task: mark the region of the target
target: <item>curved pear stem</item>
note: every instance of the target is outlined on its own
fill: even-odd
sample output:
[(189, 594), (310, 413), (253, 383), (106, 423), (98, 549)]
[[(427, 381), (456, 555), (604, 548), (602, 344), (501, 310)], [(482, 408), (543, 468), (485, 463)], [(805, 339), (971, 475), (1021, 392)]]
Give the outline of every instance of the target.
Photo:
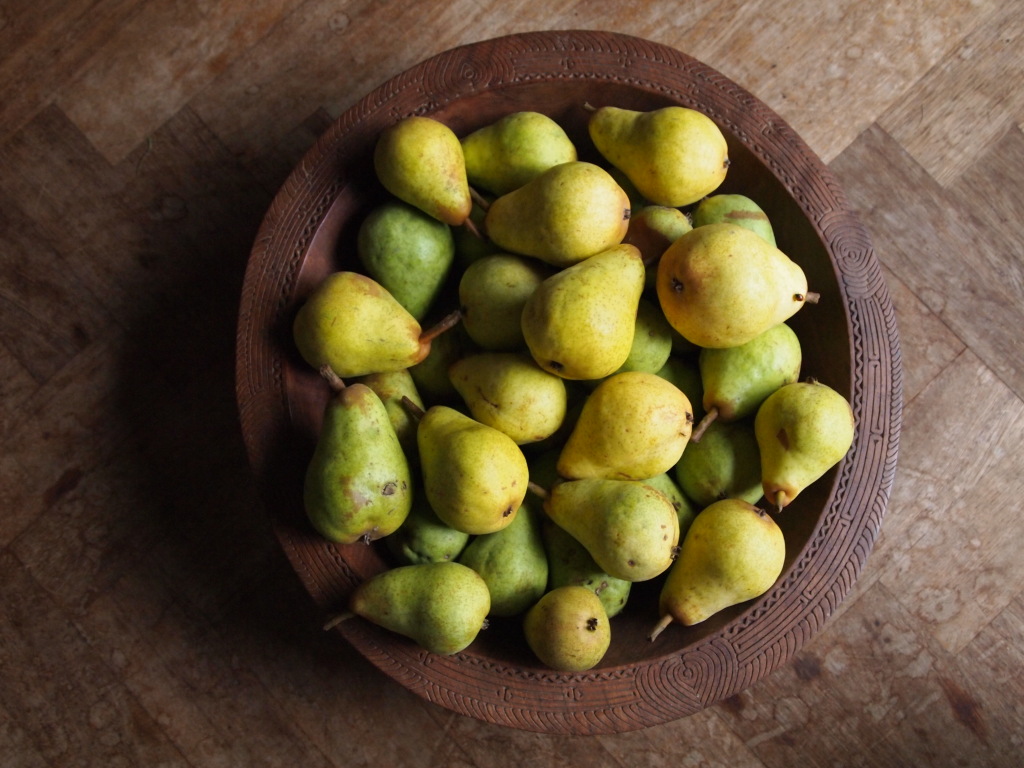
[(422, 332), (419, 338), (421, 344), (431, 342), (443, 333), (452, 328), (461, 321), (462, 315), (460, 310), (454, 310), (446, 315), (434, 325)]
[(322, 628), (325, 631), (329, 631), (343, 622), (352, 618), (356, 615), (350, 611), (343, 611), (329, 618), (324, 624)]
[(583, 107), (586, 110), (592, 112), (596, 112), (597, 108), (592, 105), (588, 102), (584, 102)]
[(807, 293), (803, 294), (802, 299), (803, 303), (816, 304), (820, 301), (820, 293), (808, 291)]
[(485, 212), (489, 209), (490, 203), (481, 193), (471, 186), (469, 189), (472, 201), (481, 208)]
[(671, 614), (667, 614), (662, 617), (649, 634), (647, 639), (652, 642), (660, 635), (662, 631), (668, 627), (674, 620)]
[(417, 422), (424, 416), (425, 412), (422, 408), (407, 396), (403, 395), (400, 401), (405, 408), (409, 413)]
[(708, 428), (718, 417), (718, 407), (712, 406), (691, 433), (690, 441), (695, 443), (699, 442), (705, 432)]
[(329, 383), (332, 390), (336, 392), (342, 392), (346, 387), (345, 383), (330, 366), (329, 364), (325, 364), (319, 367), (319, 374)]
[(529, 481), (527, 486), (529, 491), (530, 491), (539, 498), (546, 501), (549, 498), (550, 494), (547, 489), (532, 481)]
[(473, 220), (469, 216), (463, 221), (463, 225), (473, 236), (484, 242), (485, 238)]

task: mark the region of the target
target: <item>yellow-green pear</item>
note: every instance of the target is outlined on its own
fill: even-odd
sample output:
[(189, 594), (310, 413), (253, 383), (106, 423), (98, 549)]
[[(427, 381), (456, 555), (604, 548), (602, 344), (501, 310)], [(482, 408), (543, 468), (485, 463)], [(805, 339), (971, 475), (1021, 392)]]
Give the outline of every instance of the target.
[(588, 162), (572, 161), (549, 168), (524, 185), (493, 200), (484, 218), (484, 227), (487, 237), (505, 251), (534, 257), (557, 267), (564, 267), (579, 262), (620, 243), (626, 234), (630, 215), (630, 204), (626, 193), (603, 168)]
[(668, 323), (656, 302), (641, 296), (638, 306), (633, 340), (629, 354), (617, 372), (634, 371), (657, 373), (664, 366), (671, 354), (673, 329)]
[(386, 409), (393, 427), (405, 454), (410, 461), (416, 460), (416, 436), (417, 424), (404, 402), (406, 398), (421, 410), (425, 406), (408, 369), (370, 374), (358, 378), (355, 383), (361, 383), (371, 388), (381, 400)]
[(784, 322), (801, 309), (809, 298), (807, 280), (803, 269), (787, 255), (750, 230), (731, 223), (716, 223), (695, 228), (678, 239), (665, 251), (659, 262), (656, 288), (661, 307), (670, 324), (686, 339), (699, 347), (723, 348), (746, 343), (776, 324)]
[(785, 542), (783, 534), (775, 520), (763, 510), (739, 499), (725, 499), (714, 503), (701, 511), (693, 521), (663, 584), (659, 599), (661, 619), (648, 637), (653, 640), (673, 621), (689, 626), (699, 623), (726, 608), (761, 596), (773, 586), (781, 573), (785, 559)]
[(692, 408), (686, 395), (669, 381), (655, 374), (642, 372), (625, 372), (613, 375), (598, 385), (586, 400), (573, 429), (561, 452), (557, 466), (560, 476), (571, 479), (601, 478), (643, 480), (668, 471), (680, 460), (692, 429)]
[(468, 179), (471, 185), (498, 195), (503, 195), (522, 186), (550, 167), (577, 160), (576, 148), (562, 127), (547, 115), (533, 111), (520, 111), (505, 115), (496, 121), (474, 131), (461, 139)]
[(570, 534), (545, 516), (542, 522), (542, 532), (546, 555), (549, 565), (549, 584), (552, 589), (563, 586), (582, 586), (592, 590), (597, 594), (609, 619), (618, 615), (626, 605), (631, 590), (632, 582), (614, 577), (602, 570), (583, 545)]
[(784, 385), (766, 399), (757, 410), (754, 422), (755, 433), (761, 452), (762, 486), (766, 498), (780, 510), (790, 504), (798, 494), (836, 465), (848, 452), (854, 439), (855, 423), (851, 406), (845, 397), (832, 388), (818, 381), (809, 380)]
[(751, 418), (730, 422), (712, 421), (700, 442), (690, 441), (672, 472), (684, 494), (701, 509), (723, 498), (738, 498), (754, 504), (762, 498), (760, 453)]
[(755, 201), (745, 195), (724, 193), (707, 197), (700, 201), (694, 209), (692, 222), (694, 227), (719, 222), (729, 222), (750, 229), (762, 237), (773, 246), (777, 245), (772, 225), (766, 213)]
[(378, 573), (356, 586), (348, 601), (349, 611), (383, 628), (409, 638), (428, 651), (441, 655), (452, 655), (467, 648), (485, 626), (490, 607), (490, 596), (485, 582), (474, 570), (457, 562), (436, 562), (399, 566)]
[(468, 336), (484, 350), (507, 351), (520, 350), (525, 347), (521, 321), (523, 308), (527, 300), (541, 283), (553, 274), (553, 268), (535, 259), (512, 254), (489, 254), (481, 257), (466, 267), (460, 279), (458, 289), (463, 328)]
[(558, 272), (544, 280), (525, 303), (521, 317), (523, 335), (530, 352), (541, 367), (566, 379), (583, 380), (604, 378), (617, 370), (626, 360), (632, 347), (638, 308), (643, 289), (644, 269), (637, 247), (626, 244), (619, 244)]
[(432, 562), (455, 561), (468, 543), (471, 537), (464, 532), (458, 531), (440, 520), (427, 501), (421, 488), (417, 487), (409, 514), (406, 519), (398, 529), (382, 540), (393, 557), (402, 565)]
[(425, 494), (431, 506), (442, 521), (456, 529), (474, 535), (489, 533), (502, 529), (511, 523), (523, 502), (529, 482), (529, 471), (526, 460), (520, 448), (509, 436), (498, 430), (483, 424), (448, 406), (434, 405), (420, 417), (417, 432), (417, 440)]
[(376, 144), (373, 158), (376, 175), (386, 190), (396, 197), (449, 225), (456, 226), (464, 224), (472, 209), (472, 202), (461, 144), (455, 133), (444, 123), (430, 117), (413, 115), (402, 119), (382, 131)]
[(679, 486), (669, 473), (663, 473), (641, 481), (645, 484), (663, 493), (672, 504), (676, 511), (679, 522), (680, 534), (680, 540), (684, 537), (692, 521), (699, 510), (691, 500), (684, 494)]
[(714, 120), (699, 111), (679, 106), (670, 106), (648, 111), (639, 111), (610, 106), (606, 106), (593, 111), (588, 124), (589, 134), (595, 146), (605, 159), (624, 173), (643, 197), (655, 204), (670, 207), (683, 207), (696, 202), (718, 188), (724, 180), (729, 166), (727, 141)]
[(523, 621), (523, 631), (528, 645), (540, 661), (552, 669), (563, 672), (579, 672), (594, 668), (603, 658), (611, 643), (611, 626), (602, 604), (593, 590), (580, 586), (562, 586), (547, 592), (526, 614)]

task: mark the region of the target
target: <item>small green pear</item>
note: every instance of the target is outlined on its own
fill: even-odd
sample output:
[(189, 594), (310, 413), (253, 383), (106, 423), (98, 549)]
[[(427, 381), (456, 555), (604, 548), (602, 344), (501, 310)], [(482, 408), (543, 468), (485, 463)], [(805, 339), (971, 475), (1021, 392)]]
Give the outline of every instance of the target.
[(761, 453), (762, 485), (765, 497), (780, 510), (790, 504), (798, 494), (840, 462), (852, 446), (855, 430), (855, 421), (849, 401), (834, 389), (818, 381), (810, 380), (783, 385), (760, 405), (754, 420), (755, 432)]
[(638, 306), (632, 345), (626, 359), (617, 372), (634, 371), (657, 373), (665, 364), (671, 354), (672, 344), (672, 329), (657, 304), (641, 296)]
[(547, 491), (543, 507), (549, 517), (584, 546), (602, 570), (615, 577), (633, 582), (649, 580), (664, 572), (672, 562), (679, 540), (679, 520), (674, 506), (664, 494), (640, 481), (603, 479), (595, 478), (557, 483)]
[(532, 111), (520, 111), (505, 115), (496, 121), (474, 131), (461, 140), (470, 185), (501, 196), (519, 188), (550, 167), (577, 160), (576, 148), (562, 127), (547, 115)]
[(751, 418), (730, 422), (715, 421), (708, 426), (702, 440), (688, 443), (673, 472), (681, 490), (701, 509), (723, 498), (740, 498), (754, 505), (762, 498), (760, 453)]
[(408, 464), (383, 403), (369, 387), (357, 383), (346, 386), (328, 370), (324, 371), (336, 390), (325, 406), (322, 425), (312, 457), (305, 474), (303, 497), (306, 514), (316, 531), (329, 541), (340, 543), (374, 540), (390, 534), (399, 528), (409, 514), (412, 500), (412, 481)]
[(358, 378), (352, 383), (360, 383), (366, 385), (375, 392), (385, 406), (393, 428), (407, 457), (411, 461), (416, 460), (416, 422), (403, 401), (407, 399), (420, 409), (426, 408), (408, 368), (401, 370), (370, 374)]
[(449, 371), (449, 378), (475, 419), (508, 435), (519, 445), (538, 442), (554, 434), (560, 427), (566, 414), (567, 398), (564, 381), (558, 376), (542, 369), (528, 354), (509, 352), (484, 352), (464, 357), (453, 364)]
[(725, 178), (729, 164), (727, 142), (722, 132), (713, 120), (699, 111), (674, 105), (648, 111), (640, 111), (608, 106), (595, 110), (589, 118), (588, 129), (594, 145), (607, 161), (624, 172), (644, 197), (652, 203), (669, 207), (683, 207), (696, 202), (718, 188)]
[(774, 325), (786, 321), (816, 295), (808, 294), (805, 272), (790, 257), (750, 230), (731, 223), (715, 223), (695, 228), (677, 239), (660, 258), (656, 285), (659, 302), (670, 324), (686, 339), (699, 347), (718, 348), (744, 344)]
[(348, 604), (350, 612), (386, 629), (409, 638), (428, 651), (441, 655), (452, 655), (467, 648), (485, 626), (490, 607), (490, 596), (485, 582), (474, 570), (457, 562), (438, 562), (399, 566), (380, 572), (357, 585), (350, 596)]
[(457, 399), (458, 395), (448, 376), (448, 371), (454, 362), (469, 353), (474, 348), (460, 322), (455, 328), (438, 336), (433, 340), (425, 357), (414, 365), (407, 369), (425, 403), (434, 404), (445, 402), (449, 403)]
[(431, 507), (447, 525), (473, 535), (489, 533), (502, 529), (511, 523), (523, 502), (529, 481), (529, 471), (526, 460), (518, 445), (505, 434), (447, 406), (434, 405), (419, 418), (417, 437), (424, 490)]
[(419, 209), (398, 200), (389, 200), (371, 210), (361, 224), (357, 234), (357, 255), (367, 274), (383, 286), (412, 316), (421, 322), (436, 299), (448, 276), (455, 257), (454, 241), (450, 227)]
[(391, 194), (442, 222), (452, 226), (463, 225), (471, 213), (472, 202), (461, 144), (454, 132), (444, 123), (430, 117), (411, 115), (382, 130), (375, 147), (373, 159), (375, 171), (380, 182)]
[(723, 194), (708, 196), (700, 201), (693, 212), (693, 227), (725, 221), (750, 229), (766, 240), (772, 247), (777, 245), (773, 228), (765, 211), (749, 197), (739, 194)]
[(662, 586), (659, 602), (662, 617), (649, 636), (652, 641), (673, 621), (689, 626), (702, 622), (725, 608), (751, 600), (764, 594), (774, 585), (782, 571), (785, 559), (785, 542), (783, 534), (775, 520), (763, 510), (737, 498), (718, 501), (702, 510), (694, 520), (682, 543), (679, 553)]
[(644, 267), (636, 246), (620, 244), (564, 269), (547, 278), (526, 301), (521, 318), (523, 335), (530, 352), (541, 367), (566, 379), (581, 380), (604, 378), (617, 370), (626, 360), (632, 347), (638, 308), (643, 289)]
[(618, 615), (626, 605), (631, 590), (632, 582), (611, 576), (601, 569), (583, 545), (567, 532), (549, 519), (544, 517), (542, 531), (546, 555), (549, 565), (549, 585), (552, 589), (564, 586), (582, 586), (592, 590), (597, 594), (609, 619)]
[(687, 396), (671, 383), (655, 374), (636, 372), (617, 373), (603, 381), (587, 398), (574, 427), (562, 450), (558, 463), (559, 475), (571, 479), (601, 477), (605, 478), (641, 480), (666, 472), (678, 462), (684, 451), (692, 428), (692, 410)]
[(630, 214), (630, 205), (627, 195), (603, 168), (589, 162), (573, 161), (554, 166), (535, 177), (525, 185), (497, 198), (486, 211), (484, 229), (488, 238), (505, 251), (534, 257), (556, 267), (565, 267), (579, 262), (621, 243), (627, 231)]
[(483, 349), (493, 351), (511, 351), (526, 348), (521, 322), (522, 312), (527, 300), (545, 279), (553, 275), (553, 269), (543, 263), (531, 258), (510, 254), (489, 254), (481, 257), (465, 268), (460, 280), (458, 288), (463, 327), (470, 338)]
[(599, 598), (592, 590), (581, 586), (564, 586), (550, 590), (530, 608), (523, 619), (523, 631), (528, 645), (540, 661), (552, 669), (563, 672), (581, 672), (594, 668), (603, 658), (611, 643), (611, 629), (608, 617)]
[(422, 563), (455, 561), (469, 542), (470, 535), (449, 526), (439, 519), (430, 506), (422, 492), (414, 493), (411, 509), (406, 519), (396, 531), (383, 539), (384, 544), (396, 560), (402, 565)]

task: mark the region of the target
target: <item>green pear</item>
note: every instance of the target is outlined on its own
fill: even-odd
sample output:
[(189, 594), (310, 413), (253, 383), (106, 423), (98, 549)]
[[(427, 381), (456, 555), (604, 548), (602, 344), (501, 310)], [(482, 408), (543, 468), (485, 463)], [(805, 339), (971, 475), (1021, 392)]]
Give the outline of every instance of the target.
[(418, 391), (426, 403), (433, 404), (455, 400), (458, 396), (449, 378), (448, 373), (452, 363), (471, 352), (473, 346), (460, 322), (457, 327), (438, 336), (433, 340), (426, 356), (408, 369)]
[(465, 268), (460, 280), (458, 288), (463, 327), (470, 338), (483, 349), (494, 351), (511, 351), (525, 348), (521, 319), (523, 308), (527, 300), (542, 282), (554, 273), (550, 267), (534, 259), (511, 254), (489, 254), (481, 257)]
[(588, 130), (595, 147), (607, 161), (624, 172), (643, 196), (652, 203), (669, 207), (683, 207), (696, 202), (717, 189), (724, 180), (729, 164), (727, 142), (722, 132), (714, 121), (699, 111), (679, 106), (670, 106), (648, 111), (642, 111), (606, 106), (594, 111), (589, 119)]
[(472, 202), (461, 144), (454, 132), (444, 123), (429, 117), (413, 115), (404, 118), (382, 131), (375, 146), (373, 159), (376, 175), (385, 189), (393, 195), (438, 220), (452, 226), (463, 225), (471, 213)]
[(407, 399), (420, 409), (425, 407), (408, 368), (401, 370), (370, 374), (358, 378), (355, 383), (362, 383), (374, 391), (384, 404), (393, 428), (406, 455), (412, 461), (416, 456), (416, 421), (403, 401)]
[(485, 626), (490, 607), (490, 596), (485, 582), (474, 570), (456, 562), (438, 562), (399, 566), (378, 573), (356, 586), (349, 599), (349, 609), (352, 613), (388, 630), (409, 638), (428, 651), (441, 655), (452, 655), (467, 648)]
[(473, 418), (508, 435), (519, 445), (538, 442), (554, 434), (560, 427), (566, 414), (567, 400), (565, 384), (560, 377), (544, 370), (527, 354), (512, 352), (484, 352), (465, 357), (455, 362), (449, 370), (449, 377), (454, 387), (462, 397)]
[(751, 419), (728, 422), (715, 421), (709, 425), (701, 441), (688, 443), (673, 473), (683, 493), (701, 509), (723, 498), (740, 498), (754, 505), (762, 498), (760, 454)]
[(729, 422), (754, 414), (765, 398), (781, 386), (798, 380), (802, 363), (802, 349), (796, 333), (785, 323), (778, 323), (742, 345), (725, 348), (705, 348), (699, 353), (698, 362), (702, 383), (703, 403), (707, 415), (699, 421), (690, 439), (699, 442), (708, 424), (716, 419)]
[(512, 522), (525, 497), (529, 480), (529, 470), (524, 455), (514, 441), (505, 434), (447, 406), (434, 405), (419, 418), (417, 437), (424, 491), (431, 506), (442, 521), (458, 530), (474, 535), (494, 532), (503, 528)]
[(646, 485), (659, 491), (665, 495), (675, 508), (679, 522), (680, 534), (680, 539), (682, 539), (699, 510), (689, 498), (684, 494), (679, 486), (669, 473), (663, 473), (641, 481)]
[(658, 305), (641, 296), (638, 306), (633, 339), (630, 350), (625, 361), (617, 372), (634, 371), (656, 373), (664, 366), (671, 354), (672, 344), (672, 329)]
[(600, 568), (583, 545), (571, 535), (548, 518), (544, 518), (542, 528), (545, 550), (549, 566), (549, 589), (565, 586), (581, 586), (593, 590), (600, 600), (609, 619), (618, 615), (626, 605), (631, 590), (632, 582), (609, 575)]
[(525, 185), (495, 199), (488, 209), (483, 223), (487, 237), (505, 251), (534, 257), (557, 267), (567, 267), (621, 243), (627, 231), (630, 213), (630, 204), (627, 195), (604, 169), (592, 163), (573, 161), (554, 166), (535, 177)]
[(664, 572), (672, 562), (679, 540), (679, 521), (675, 508), (664, 494), (640, 481), (594, 478), (557, 483), (547, 491), (543, 508), (550, 518), (583, 545), (602, 570), (615, 577), (633, 582), (649, 580)]
[(455, 228), (452, 233), (457, 264), (464, 268), (483, 256), (500, 252), (499, 248), (481, 234), (486, 213), (486, 209), (492, 200), (485, 195), (479, 192), (474, 197), (480, 199), (474, 199), (469, 218), (464, 226)]
[(597, 386), (586, 400), (558, 461), (558, 473), (568, 479), (601, 478), (642, 480), (666, 472), (678, 462), (685, 449), (692, 427), (692, 410), (687, 396), (671, 383), (655, 374), (636, 372), (624, 372), (610, 377)]
[(541, 530), (540, 510), (533, 507), (534, 502), (528, 499), (522, 505), (511, 523), (499, 531), (474, 537), (459, 557), (460, 562), (478, 572), (488, 586), (491, 599), (490, 615), (497, 617), (509, 617), (523, 613), (543, 595), (547, 588), (549, 568)]
[(703, 406), (703, 385), (701, 379), (698, 361), (693, 355), (682, 355), (673, 353), (662, 368), (656, 374), (672, 383), (686, 395), (691, 404), (695, 423), (699, 423), (703, 418), (705, 414)]
[(400, 564), (455, 561), (471, 539), (469, 534), (455, 529), (441, 521), (431, 507), (422, 493), (415, 493), (409, 515), (399, 528), (382, 540), (389, 551)]
[(611, 643), (611, 629), (608, 617), (599, 598), (592, 590), (581, 586), (563, 586), (548, 591), (526, 614), (523, 621), (524, 635), (528, 645), (540, 661), (552, 669), (563, 672), (581, 672), (593, 668), (603, 659)]
[(412, 481), (408, 464), (385, 407), (378, 396), (368, 387), (358, 383), (346, 386), (328, 370), (326, 374), (336, 390), (325, 406), (322, 424), (313, 455), (305, 473), (303, 496), (306, 515), (316, 531), (329, 541), (348, 544), (361, 540), (369, 541), (389, 535), (399, 528), (409, 514), (412, 498)]
[(773, 228), (767, 215), (761, 207), (749, 197), (739, 194), (727, 194), (723, 193), (707, 197), (700, 201), (693, 212), (693, 227), (720, 222), (730, 222), (752, 230), (773, 246), (777, 245)]
[(541, 367), (564, 378), (575, 380), (600, 379), (616, 371), (626, 361), (632, 346), (638, 308), (643, 288), (644, 268), (636, 246), (620, 244), (564, 269), (547, 278), (525, 302), (521, 319), (523, 335), (530, 352)]
[(662, 618), (649, 636), (652, 640), (673, 621), (689, 626), (699, 623), (726, 608), (761, 596), (773, 586), (781, 573), (785, 558), (785, 542), (783, 534), (775, 520), (763, 510), (737, 498), (718, 501), (702, 510), (694, 520), (681, 546), (679, 553), (662, 586), (659, 602)]
[(697, 346), (716, 348), (736, 346), (747, 342), (774, 325), (786, 321), (816, 295), (809, 296), (806, 277), (801, 267), (781, 251), (750, 230), (731, 223), (717, 223), (694, 228), (674, 242), (665, 252), (658, 264), (657, 293), (662, 309), (670, 323), (682, 336)]
[(845, 456), (853, 444), (855, 426), (851, 405), (843, 395), (821, 382), (809, 380), (784, 385), (766, 398), (757, 411), (754, 422), (755, 431), (761, 454), (762, 484), (765, 497), (780, 510), (790, 504), (799, 493), (822, 476)]
[(499, 196), (519, 188), (550, 167), (577, 160), (576, 148), (561, 126), (547, 115), (531, 111), (509, 113), (496, 121), (474, 131), (461, 139), (468, 179), (471, 185)]
[(454, 241), (450, 226), (399, 200), (389, 200), (372, 209), (361, 224), (357, 234), (357, 255), (367, 274), (383, 286), (412, 316), (421, 321), (436, 299), (448, 276), (455, 258)]

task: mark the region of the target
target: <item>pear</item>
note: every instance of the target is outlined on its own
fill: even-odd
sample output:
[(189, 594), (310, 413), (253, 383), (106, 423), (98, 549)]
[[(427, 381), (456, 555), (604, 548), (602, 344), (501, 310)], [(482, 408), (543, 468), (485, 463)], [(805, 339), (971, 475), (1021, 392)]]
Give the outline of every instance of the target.
[(357, 234), (357, 255), (367, 274), (383, 286), (412, 316), (421, 321), (434, 302), (447, 278), (455, 258), (454, 241), (450, 226), (399, 200), (389, 200), (372, 209), (361, 224)]
[(579, 380), (603, 378), (616, 371), (626, 360), (632, 347), (639, 301), (643, 290), (644, 268), (636, 246), (620, 244), (564, 269), (547, 278), (526, 301), (521, 318), (523, 335), (530, 352), (541, 367), (566, 379)]
[(329, 541), (348, 544), (361, 540), (369, 541), (389, 535), (399, 528), (409, 514), (412, 500), (412, 481), (408, 464), (383, 403), (369, 387), (356, 383), (346, 387), (328, 368), (323, 371), (336, 390), (325, 406), (322, 425), (312, 457), (305, 474), (303, 496), (306, 515), (316, 531)]
[(471, 214), (472, 202), (461, 144), (457, 136), (446, 124), (429, 117), (414, 115), (404, 118), (382, 131), (375, 146), (373, 159), (375, 171), (380, 182), (391, 194), (440, 221), (452, 226), (463, 225)]
[(778, 323), (742, 345), (725, 348), (705, 348), (699, 353), (698, 362), (702, 383), (703, 403), (707, 415), (699, 421), (690, 439), (699, 442), (707, 425), (716, 419), (729, 422), (754, 414), (765, 398), (780, 387), (798, 380), (802, 363), (802, 349), (796, 333), (785, 323)]
[(677, 354), (673, 351), (668, 360), (656, 374), (672, 383), (686, 395), (691, 404), (695, 423), (699, 423), (703, 418), (705, 414), (703, 406), (703, 385), (701, 379), (698, 360), (692, 355)]
[(632, 344), (626, 359), (617, 372), (634, 371), (656, 373), (664, 366), (671, 354), (672, 344), (672, 329), (657, 304), (641, 296), (638, 306)]
[(710, 424), (702, 440), (688, 443), (673, 473), (683, 493), (701, 509), (723, 498), (738, 498), (754, 504), (762, 498), (760, 454), (751, 419), (744, 419), (728, 423), (717, 421)]
[(358, 378), (355, 383), (361, 383), (372, 389), (381, 400), (386, 409), (393, 428), (407, 458), (411, 461), (416, 458), (416, 433), (417, 425), (415, 420), (404, 403), (405, 399), (411, 400), (419, 409), (425, 407), (408, 368), (401, 370), (370, 374)]
[(557, 483), (547, 491), (543, 508), (550, 518), (583, 545), (600, 568), (611, 576), (633, 582), (649, 580), (664, 572), (672, 562), (679, 540), (679, 521), (675, 508), (663, 493), (639, 481), (594, 478)]
[(669, 245), (692, 228), (691, 220), (681, 209), (655, 205), (646, 205), (632, 211), (626, 235), (622, 242), (635, 245), (639, 249), (646, 268), (645, 291), (654, 295), (656, 288), (657, 264), (662, 254)]
[(557, 469), (562, 477), (573, 479), (601, 477), (605, 478), (641, 480), (666, 472), (678, 462), (685, 449), (692, 427), (692, 410), (687, 396), (671, 383), (655, 374), (639, 372), (623, 372), (610, 377), (601, 383), (586, 400), (574, 427), (561, 452)]
[(455, 362), (449, 369), (449, 378), (476, 420), (508, 435), (519, 445), (541, 441), (555, 433), (561, 425), (566, 414), (567, 400), (565, 384), (560, 377), (544, 370), (527, 354), (512, 352), (484, 352), (465, 357)]
[(473, 346), (460, 322), (455, 328), (438, 336), (433, 340), (426, 356), (408, 369), (419, 393), (427, 404), (449, 403), (457, 399), (458, 395), (448, 376), (448, 371), (453, 363), (470, 352)]
[(395, 633), (408, 637), (430, 652), (442, 655), (454, 655), (469, 646), (486, 624), (486, 618), (490, 610), (490, 596), (485, 582), (474, 570), (457, 562), (437, 562), (399, 566), (380, 572), (357, 585), (350, 596), (348, 604), (351, 613)]
[(471, 185), (499, 196), (519, 188), (550, 167), (578, 159), (576, 148), (561, 126), (547, 115), (532, 111), (520, 111), (505, 115), (496, 121), (474, 131), (461, 139), (468, 179)]
[(548, 518), (544, 518), (542, 528), (543, 539), (549, 567), (549, 585), (552, 589), (564, 586), (582, 586), (592, 590), (597, 594), (609, 619), (618, 615), (626, 605), (631, 590), (632, 582), (609, 575), (600, 568), (586, 549), (571, 535)]
[(729, 164), (727, 142), (722, 132), (714, 121), (699, 111), (679, 106), (670, 106), (648, 111), (642, 111), (606, 106), (594, 111), (589, 119), (588, 130), (595, 147), (607, 161), (625, 173), (642, 196), (654, 204), (670, 207), (683, 207), (696, 202), (718, 188), (724, 180)]
[(755, 201), (745, 195), (722, 193), (705, 198), (698, 203), (693, 212), (693, 227), (720, 222), (729, 222), (752, 230), (773, 246), (777, 245), (773, 228), (766, 213)]
[(679, 522), (680, 534), (680, 539), (682, 539), (699, 510), (689, 498), (685, 495), (680, 487), (669, 473), (663, 473), (641, 481), (646, 485), (663, 493), (672, 504), (676, 511)]
[(708, 506), (697, 515), (683, 541), (679, 553), (662, 586), (659, 599), (661, 619), (648, 637), (652, 641), (673, 621), (689, 626), (699, 623), (726, 608), (761, 596), (773, 586), (781, 573), (785, 558), (785, 540), (781, 530), (773, 518), (763, 510), (738, 499), (725, 499)]
[(455, 561), (469, 542), (470, 535), (449, 526), (439, 519), (422, 493), (414, 493), (412, 506), (406, 519), (398, 529), (383, 540), (388, 550), (399, 563), (404, 565), (421, 563)]
[(417, 437), (424, 491), (431, 506), (442, 521), (454, 528), (472, 535), (489, 533), (502, 529), (512, 522), (525, 497), (529, 480), (529, 471), (525, 457), (515, 442), (501, 431), (485, 425), (448, 406), (434, 405), (419, 418)]
[(548, 583), (549, 567), (541, 530), (540, 510), (533, 507), (535, 503), (532, 499), (526, 499), (509, 525), (499, 531), (474, 537), (461, 554), (459, 562), (472, 568), (483, 578), (489, 589), (491, 601), (490, 616), (509, 617), (523, 613), (545, 593)]
[(523, 632), (528, 645), (540, 661), (552, 669), (563, 672), (581, 672), (593, 668), (602, 660), (610, 645), (611, 639), (610, 622), (601, 602), (593, 590), (580, 586), (562, 586), (547, 592), (526, 614), (523, 621)]
[(781, 251), (750, 230), (731, 223), (716, 223), (695, 228), (678, 239), (666, 250), (659, 262), (657, 282), (657, 293), (661, 307), (671, 325), (686, 339), (699, 347), (723, 348), (746, 343), (769, 328), (790, 318), (809, 300), (806, 277), (801, 267)]
[(556, 267), (569, 266), (621, 243), (627, 231), (630, 213), (630, 204), (627, 195), (604, 169), (592, 163), (575, 161), (560, 164), (546, 170), (521, 187), (495, 199), (486, 212), (484, 226), (487, 237), (503, 250), (537, 258)]
[(478, 191), (473, 195), (474, 199), (470, 214), (465, 226), (457, 227), (452, 230), (456, 259), (459, 266), (465, 268), (483, 256), (500, 252), (498, 248), (488, 239), (481, 234), (486, 210), (492, 200)]
[(800, 492), (823, 475), (844, 457), (852, 445), (855, 427), (852, 409), (846, 398), (834, 389), (818, 381), (810, 380), (783, 385), (762, 403), (755, 416), (754, 427), (761, 454), (762, 484), (765, 497), (780, 510), (790, 504)]
[(458, 290), (463, 327), (470, 338), (483, 349), (494, 351), (511, 351), (525, 348), (521, 319), (523, 308), (528, 298), (544, 280), (553, 274), (553, 269), (534, 259), (511, 254), (490, 254), (481, 257), (466, 267), (460, 279)]

